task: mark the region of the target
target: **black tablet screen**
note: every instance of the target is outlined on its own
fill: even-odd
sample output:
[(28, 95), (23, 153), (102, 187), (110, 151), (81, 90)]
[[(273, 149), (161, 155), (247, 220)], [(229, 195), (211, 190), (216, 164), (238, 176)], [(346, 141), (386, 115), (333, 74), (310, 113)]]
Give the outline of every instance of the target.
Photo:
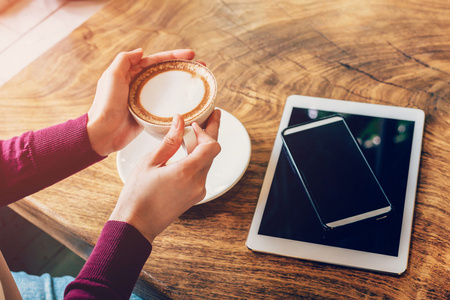
[(290, 126), (336, 114), (343, 117), (351, 132), (358, 142), (367, 161), (375, 174), (394, 209), (390, 213), (387, 218), (329, 231), (324, 231), (318, 219), (302, 185), (290, 165), (285, 152), (281, 151), (274, 175), (258, 234), (264, 235), (368, 252), (394, 256), (398, 255), (403, 212), (404, 206), (414, 127), (414, 122), (409, 121), (353, 115), (299, 108), (293, 108), (288, 126)]

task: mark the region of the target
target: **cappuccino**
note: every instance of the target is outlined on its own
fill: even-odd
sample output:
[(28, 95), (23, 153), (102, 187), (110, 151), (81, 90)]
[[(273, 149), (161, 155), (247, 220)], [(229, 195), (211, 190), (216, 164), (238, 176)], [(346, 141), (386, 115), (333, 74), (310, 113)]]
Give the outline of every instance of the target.
[(196, 120), (214, 105), (214, 101), (216, 94), (216, 82), (214, 77), (210, 71), (204, 66), (194, 61), (182, 60), (172, 60), (159, 63), (151, 66), (143, 70), (130, 85), (129, 106), (133, 113), (144, 121), (157, 125), (166, 126), (170, 126), (174, 115), (179, 113), (184, 119), (187, 125)]

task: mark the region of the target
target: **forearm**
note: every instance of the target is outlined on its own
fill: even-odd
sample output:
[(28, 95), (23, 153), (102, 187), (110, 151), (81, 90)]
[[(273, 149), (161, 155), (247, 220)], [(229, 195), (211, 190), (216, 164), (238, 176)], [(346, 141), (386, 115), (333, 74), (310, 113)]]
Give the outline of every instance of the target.
[(92, 148), (86, 129), (87, 119), (87, 113), (82, 116), (73, 120), (33, 132), (28, 132), (6, 141), (0, 141), (0, 206), (6, 205), (51, 185), (81, 170), (102, 159)]
[(116, 221), (108, 221), (105, 225), (94, 249), (80, 273), (74, 281), (67, 286), (65, 293), (65, 299), (81, 299), (85, 298), (94, 299), (129, 299), (135, 284), (142, 268), (149, 256), (152, 248), (148, 240), (136, 229), (132, 226), (124, 222)]

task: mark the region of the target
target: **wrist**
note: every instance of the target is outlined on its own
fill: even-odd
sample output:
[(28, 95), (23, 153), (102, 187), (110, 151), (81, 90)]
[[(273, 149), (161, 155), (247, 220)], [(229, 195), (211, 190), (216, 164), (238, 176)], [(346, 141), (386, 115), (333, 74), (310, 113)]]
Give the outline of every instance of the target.
[(104, 129), (100, 120), (93, 118), (88, 112), (88, 121), (86, 126), (88, 135), (92, 148), (98, 155), (103, 156), (108, 156), (112, 151), (108, 151), (107, 144), (108, 141), (104, 138), (109, 136)]
[(142, 222), (140, 222), (138, 217), (131, 217), (129, 216), (129, 212), (125, 209), (114, 209), (111, 215), (110, 216), (109, 221), (115, 221), (124, 222), (132, 226), (141, 233), (143, 237), (145, 237), (152, 244), (157, 235), (147, 231), (143, 229), (147, 227), (148, 227), (148, 221), (142, 220)]

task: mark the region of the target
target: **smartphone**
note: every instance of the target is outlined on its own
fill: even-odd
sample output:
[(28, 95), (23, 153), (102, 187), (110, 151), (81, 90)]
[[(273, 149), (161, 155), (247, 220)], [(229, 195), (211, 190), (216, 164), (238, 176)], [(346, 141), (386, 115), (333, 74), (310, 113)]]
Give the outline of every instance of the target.
[(364, 156), (356, 140), (349, 129), (343, 117), (339, 116), (329, 117), (306, 123), (289, 127), (282, 131), (283, 148), (294, 170), (305, 189), (308, 197), (324, 229), (331, 229), (373, 218), (382, 218), (393, 209), (379, 182)]

